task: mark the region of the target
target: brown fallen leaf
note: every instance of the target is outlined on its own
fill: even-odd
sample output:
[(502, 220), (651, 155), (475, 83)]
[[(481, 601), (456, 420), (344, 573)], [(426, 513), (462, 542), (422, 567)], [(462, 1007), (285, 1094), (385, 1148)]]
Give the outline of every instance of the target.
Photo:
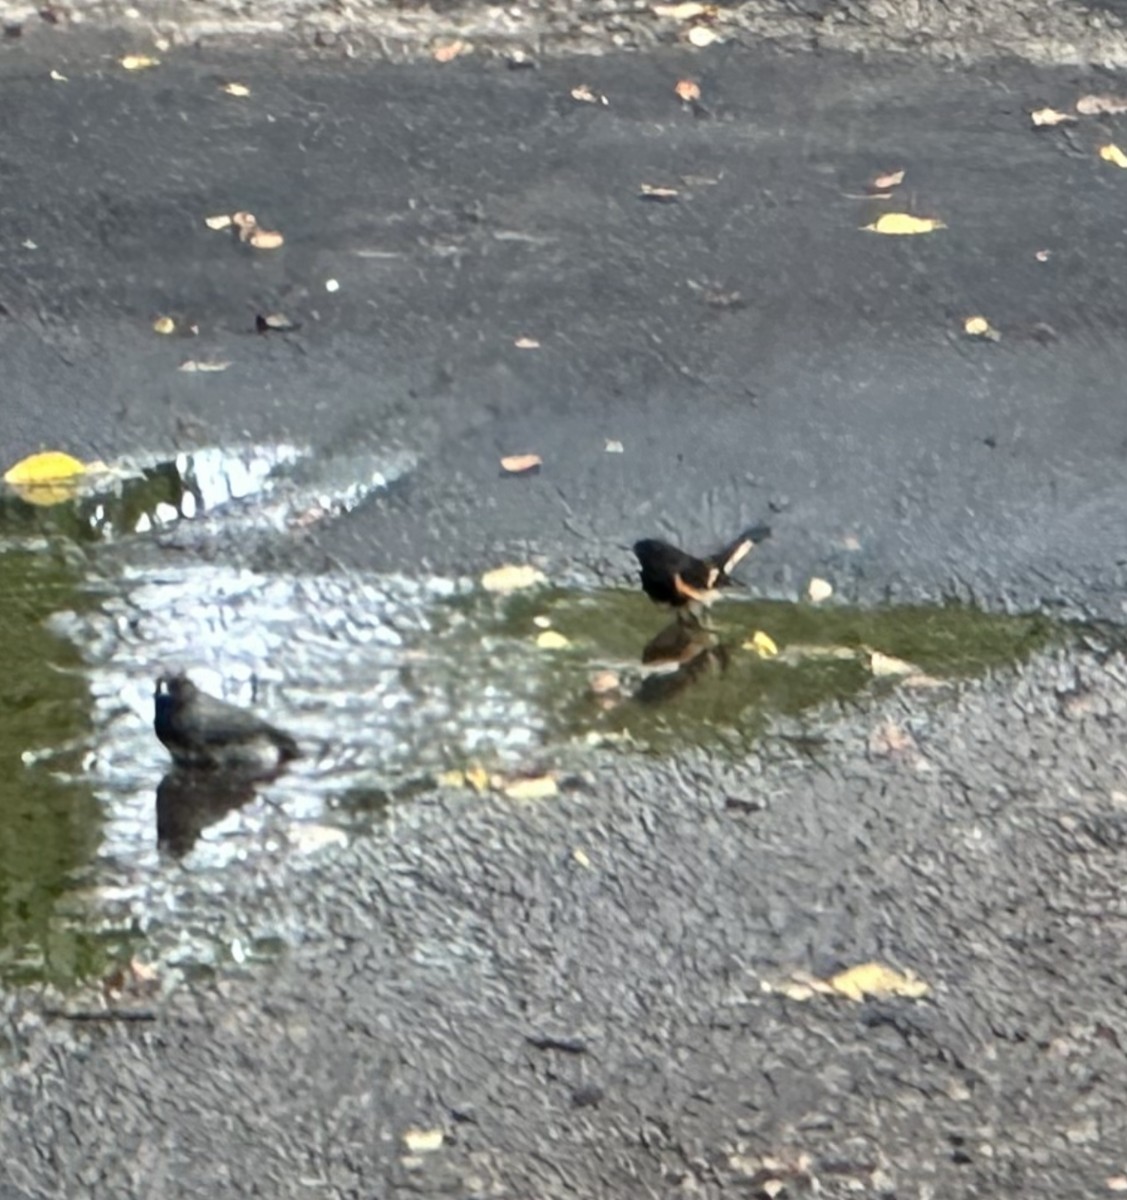
[(514, 343), (515, 348), (524, 349), (539, 349), (541, 344), (537, 339), (525, 336), (516, 339)]
[(284, 236), (279, 231), (271, 231), (255, 228), (246, 240), (253, 247), (260, 250), (270, 250), (278, 248), (284, 244)]
[(232, 365), (230, 361), (224, 360), (186, 360), (177, 367), (180, 371), (188, 373), (215, 373), (224, 371)]
[(148, 69), (158, 66), (161, 60), (146, 55), (132, 54), (123, 57), (120, 61), (120, 65), (127, 71), (136, 71)]
[(107, 999), (126, 993), (135, 997), (151, 996), (160, 990), (159, 972), (152, 966), (133, 957), (129, 962), (114, 969), (102, 980), (102, 990)]
[(1114, 142), (1100, 147), (1099, 151), (1099, 155), (1102, 160), (1109, 162), (1122, 169), (1127, 169), (1127, 156)]
[(1083, 115), (1116, 115), (1127, 113), (1127, 98), (1118, 97), (1109, 95), (1086, 95), (1079, 98), (1075, 105), (1077, 112)]
[(433, 59), (440, 63), (447, 63), (468, 52), (470, 48), (468, 43), (460, 39), (456, 39), (438, 45), (432, 52)]
[(533, 453), (528, 454), (514, 455), (502, 457), (500, 463), (502, 470), (509, 474), (524, 474), (533, 472), (538, 470), (542, 464), (542, 459), (540, 455)]
[(1056, 110), (1050, 107), (1046, 107), (1029, 112), (1033, 127), (1053, 127), (1062, 123), (1073, 122), (1078, 118), (1073, 115)]
[(581, 84), (571, 89), (570, 94), (572, 98), (578, 101), (588, 103), (600, 103), (604, 105), (609, 105), (608, 99), (605, 95), (597, 94), (586, 84)]
[(692, 80), (688, 79), (683, 79), (676, 82), (674, 90), (676, 95), (683, 101), (687, 103), (700, 100), (701, 96), (701, 90), (699, 84)]
[(677, 200), (679, 193), (677, 189), (665, 186), (642, 183), (639, 190), (641, 198), (667, 203)]
[(884, 191), (895, 187), (902, 183), (905, 177), (905, 169), (900, 169), (875, 176), (869, 188), (878, 191)]

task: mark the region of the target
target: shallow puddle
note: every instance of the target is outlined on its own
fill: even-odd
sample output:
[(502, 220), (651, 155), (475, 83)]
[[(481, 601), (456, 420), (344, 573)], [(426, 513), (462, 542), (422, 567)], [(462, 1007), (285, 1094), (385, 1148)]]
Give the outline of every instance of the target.
[[(274, 954), (299, 936), (278, 869), (369, 829), (389, 804), (437, 786), (444, 773), (478, 763), (488, 771), (570, 770), (601, 746), (660, 753), (692, 741), (738, 755), (779, 717), (809, 712), (814, 723), (832, 721), (832, 704), (887, 687), (926, 686), (1019, 661), (1067, 632), (1039, 618), (998, 618), (962, 608), (862, 611), (734, 600), (717, 607), (714, 631), (663, 627), (663, 616), (639, 593), (542, 590), (495, 599), (469, 580), (263, 575), (154, 553), (155, 505), (166, 504), (198, 532), (203, 521), (266, 523), (284, 538), (299, 520), (345, 510), (397, 471), (395, 465), (345, 464), (337, 481), (295, 456), (277, 455), (267, 471), (245, 472), (242, 496), (225, 483), (206, 490), (198, 467), (154, 473), (139, 509), (133, 493), (77, 500), (51, 530), (37, 525), (38, 548), (29, 549), (27, 513), (0, 523), (0, 637), (7, 667), (0, 681), (0, 984), (46, 980), (62, 985), (97, 976), (136, 952), (184, 973)], [(201, 688), (249, 705), (299, 738), (304, 755), (285, 776), (253, 786), (176, 776), (151, 729), (154, 677), (167, 668), (187, 668)], [(130, 531), (139, 552), (104, 557), (65, 525), (83, 505), (100, 503), (111, 528)], [(646, 645), (682, 662), (642, 665)]]

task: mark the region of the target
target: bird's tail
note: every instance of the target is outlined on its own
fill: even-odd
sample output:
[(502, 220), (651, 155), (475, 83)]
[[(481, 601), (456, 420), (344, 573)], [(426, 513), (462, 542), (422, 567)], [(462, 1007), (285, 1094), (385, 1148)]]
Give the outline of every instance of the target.
[(730, 574), (746, 556), (754, 546), (768, 539), (771, 535), (771, 528), (763, 522), (745, 530), (739, 537), (712, 556), (712, 562), (720, 569), (720, 580), (728, 583)]

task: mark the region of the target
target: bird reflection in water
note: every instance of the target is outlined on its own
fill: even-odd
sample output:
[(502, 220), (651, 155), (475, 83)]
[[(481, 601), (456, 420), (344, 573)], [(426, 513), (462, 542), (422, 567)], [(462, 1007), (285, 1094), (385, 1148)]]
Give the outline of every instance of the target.
[(668, 667), (673, 669), (651, 670), (642, 680), (635, 694), (637, 700), (646, 704), (662, 703), (671, 699), (708, 676), (724, 672), (728, 667), (730, 655), (728, 646), (722, 643), (716, 633), (692, 613), (682, 611), (647, 643), (642, 652), (642, 665), (653, 668)]
[(156, 816), (157, 846), (180, 858), (190, 851), (204, 829), (220, 821), (229, 813), (244, 806), (254, 798), (256, 779), (230, 772), (178, 769), (165, 774), (156, 791)]

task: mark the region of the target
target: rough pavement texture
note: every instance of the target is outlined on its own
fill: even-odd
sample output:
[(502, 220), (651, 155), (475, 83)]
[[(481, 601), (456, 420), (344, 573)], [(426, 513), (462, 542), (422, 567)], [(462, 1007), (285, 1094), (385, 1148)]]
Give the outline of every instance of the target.
[[(0, 1174), (8, 1197), (600, 1196), (758, 1195), (761, 1183), (794, 1170), (787, 1192), (902, 1197), (1093, 1197), (1127, 1167), (1122, 1063), (1127, 1013), (1122, 984), (1125, 921), (1119, 878), (1127, 827), (1127, 752), (1118, 733), (1127, 712), (1127, 665), (1120, 656), (1061, 656), (946, 698), (916, 695), (838, 721), (813, 761), (780, 738), (737, 767), (696, 756), (646, 769), (609, 763), (560, 800), (523, 806), (461, 793), (400, 808), (384, 835), (324, 861), (322, 871), (278, 884), (312, 933), (278, 972), (178, 993), (157, 1025), (92, 1026), (16, 1018), (27, 1057), (1, 1085)], [(788, 999), (761, 988), (798, 967), (821, 975), (871, 958), (917, 971), (934, 989), (927, 1000)], [(412, 1161), (400, 1138), (410, 1128), (444, 1130), (443, 1148)], [(579, 1053), (531, 1045), (541, 1037), (578, 1040)], [(912, 736), (889, 756), (888, 720)], [(729, 796), (763, 804), (755, 813), (727, 808)]]
[[(1121, 617), (1127, 546), (1122, 389), (1127, 353), (1120, 329), (1127, 277), (1114, 261), (1127, 176), (1095, 153), (1127, 118), (1098, 118), (1048, 133), (1031, 129), (1026, 107), (1109, 89), (1097, 76), (1014, 67), (964, 74), (892, 61), (875, 65), (728, 51), (594, 59), (520, 72), (476, 61), (418, 67), (184, 54), (137, 76), (106, 63), (54, 62), (17, 43), (0, 56), (0, 77), (20, 120), (1, 128), (0, 354), (7, 365), (4, 450), (12, 458), (50, 443), (97, 458), (239, 437), (310, 439), (325, 455), (366, 443), (413, 450), (421, 466), (396, 494), (362, 508), (318, 544), (313, 563), (476, 572), (501, 553), (625, 572), (624, 550), (641, 532), (706, 544), (767, 515), (777, 528), (754, 576), (765, 592), (799, 595), (812, 572), (861, 601), (953, 595), (999, 606), (1060, 606)], [(203, 226), (205, 216), (243, 208), (287, 236), (281, 251), (256, 253)], [(898, 239), (860, 231), (890, 207), (943, 217), (947, 230)], [(545, 470), (532, 481), (500, 478), (498, 456), (531, 449), (544, 455)], [(856, 199), (876, 173), (902, 166), (908, 176), (893, 201)], [(293, 336), (255, 336), (254, 313), (282, 311), (303, 325)], [(152, 320), (166, 312), (201, 324), (199, 339), (156, 337)], [(671, 90), (681, 76), (700, 76), (706, 110), (693, 112)], [(222, 375), (186, 375), (175, 368), (185, 357), (230, 360)], [(963, 321), (983, 313), (1003, 335), (997, 344), (966, 337)], [(679, 186), (675, 204), (639, 199), (641, 183)], [(609, 97), (608, 106), (572, 100), (577, 82)], [(233, 77), (253, 88), (247, 101), (219, 91)], [(66, 84), (47, 77), (49, 61), (70, 75)]]
[[(1119, 616), (1124, 573), (1122, 173), (1095, 157), (1115, 118), (1036, 135), (1024, 109), (1115, 87), (1100, 75), (1010, 67), (949, 74), (911, 61), (788, 58), (736, 48), (584, 60), (518, 72), (474, 57), (442, 69), (173, 52), (158, 70), (136, 76), (31, 33), (0, 46), (0, 85), (17, 120), (0, 124), (0, 347), (6, 456), (49, 444), (101, 457), (238, 436), (312, 438), (326, 455), (365, 439), (415, 449), (421, 465), (404, 487), (329, 530), (309, 561), (478, 570), (506, 554), (624, 571), (622, 544), (643, 532), (709, 540), (774, 510), (761, 589), (792, 595), (815, 570), (852, 597), (973, 595), (995, 605), (1065, 605)], [(877, 714), (845, 713), (813, 760), (776, 741), (739, 768), (704, 760), (604, 765), (582, 790), (528, 809), (465, 795), (403, 805), (385, 832), (279, 890), (312, 933), (281, 972), (180, 991), (156, 1025), (93, 1026), (41, 1021), (9, 997), (15, 1066), (4, 1078), (0, 1154), (6, 1196), (709, 1195), (751, 1193), (791, 1164), (831, 1194), (1091, 1197), (1125, 1169), (1122, 1084), (1123, 662), (1059, 661), (895, 710), (919, 748), (882, 759)], [(760, 983), (793, 968), (824, 973), (872, 957), (916, 969), (936, 990), (927, 1002), (786, 1001)], [(900, 207), (944, 217), (949, 229), (928, 238), (884, 239), (858, 231), (882, 206), (852, 198), (878, 170), (908, 169)], [(244, 206), (287, 235), (284, 250), (257, 258), (202, 226), (203, 216)], [(448, 1144), (414, 1165), (400, 1161), (405, 1126), (444, 1127)], [(546, 458), (535, 480), (499, 480), (497, 455), (534, 448)], [(150, 322), (166, 311), (201, 321), (198, 342), (157, 338)], [(292, 337), (254, 337), (254, 312), (282, 310), (304, 324)], [(961, 322), (980, 311), (1003, 333), (997, 344), (966, 341)], [(682, 109), (671, 84), (699, 75), (705, 112)], [(232, 359), (220, 376), (177, 373), (187, 356)], [(543, 1033), (585, 1039), (581, 1055), (530, 1046)], [(677, 204), (640, 201), (641, 182), (679, 185)], [(577, 82), (609, 96), (607, 107), (573, 102)], [(250, 103), (218, 92), (230, 77), (252, 86)], [(760, 813), (726, 809), (727, 794), (766, 804)]]
[[(388, 2), (384, 0), (213, 0), (73, 0), (45, 5), (36, 0), (0, 0), (0, 19), (13, 36), (56, 35), (75, 28), (107, 34), (129, 44), (225, 44), (235, 40), (282, 38), (341, 54), (374, 54), (395, 59), (431, 54), (442, 41), (460, 37), (474, 52), (505, 55), (517, 50), (539, 54), (598, 53), (628, 48), (641, 49), (684, 40), (691, 25), (644, 0), (538, 0), (506, 5), (458, 0)], [(1127, 6), (1120, 0), (748, 0), (743, 3), (720, 3), (704, 21), (731, 43), (868, 53), (909, 53), (915, 58), (960, 62), (1017, 57), (1041, 64), (1089, 64), (1113, 67), (1127, 64)]]

